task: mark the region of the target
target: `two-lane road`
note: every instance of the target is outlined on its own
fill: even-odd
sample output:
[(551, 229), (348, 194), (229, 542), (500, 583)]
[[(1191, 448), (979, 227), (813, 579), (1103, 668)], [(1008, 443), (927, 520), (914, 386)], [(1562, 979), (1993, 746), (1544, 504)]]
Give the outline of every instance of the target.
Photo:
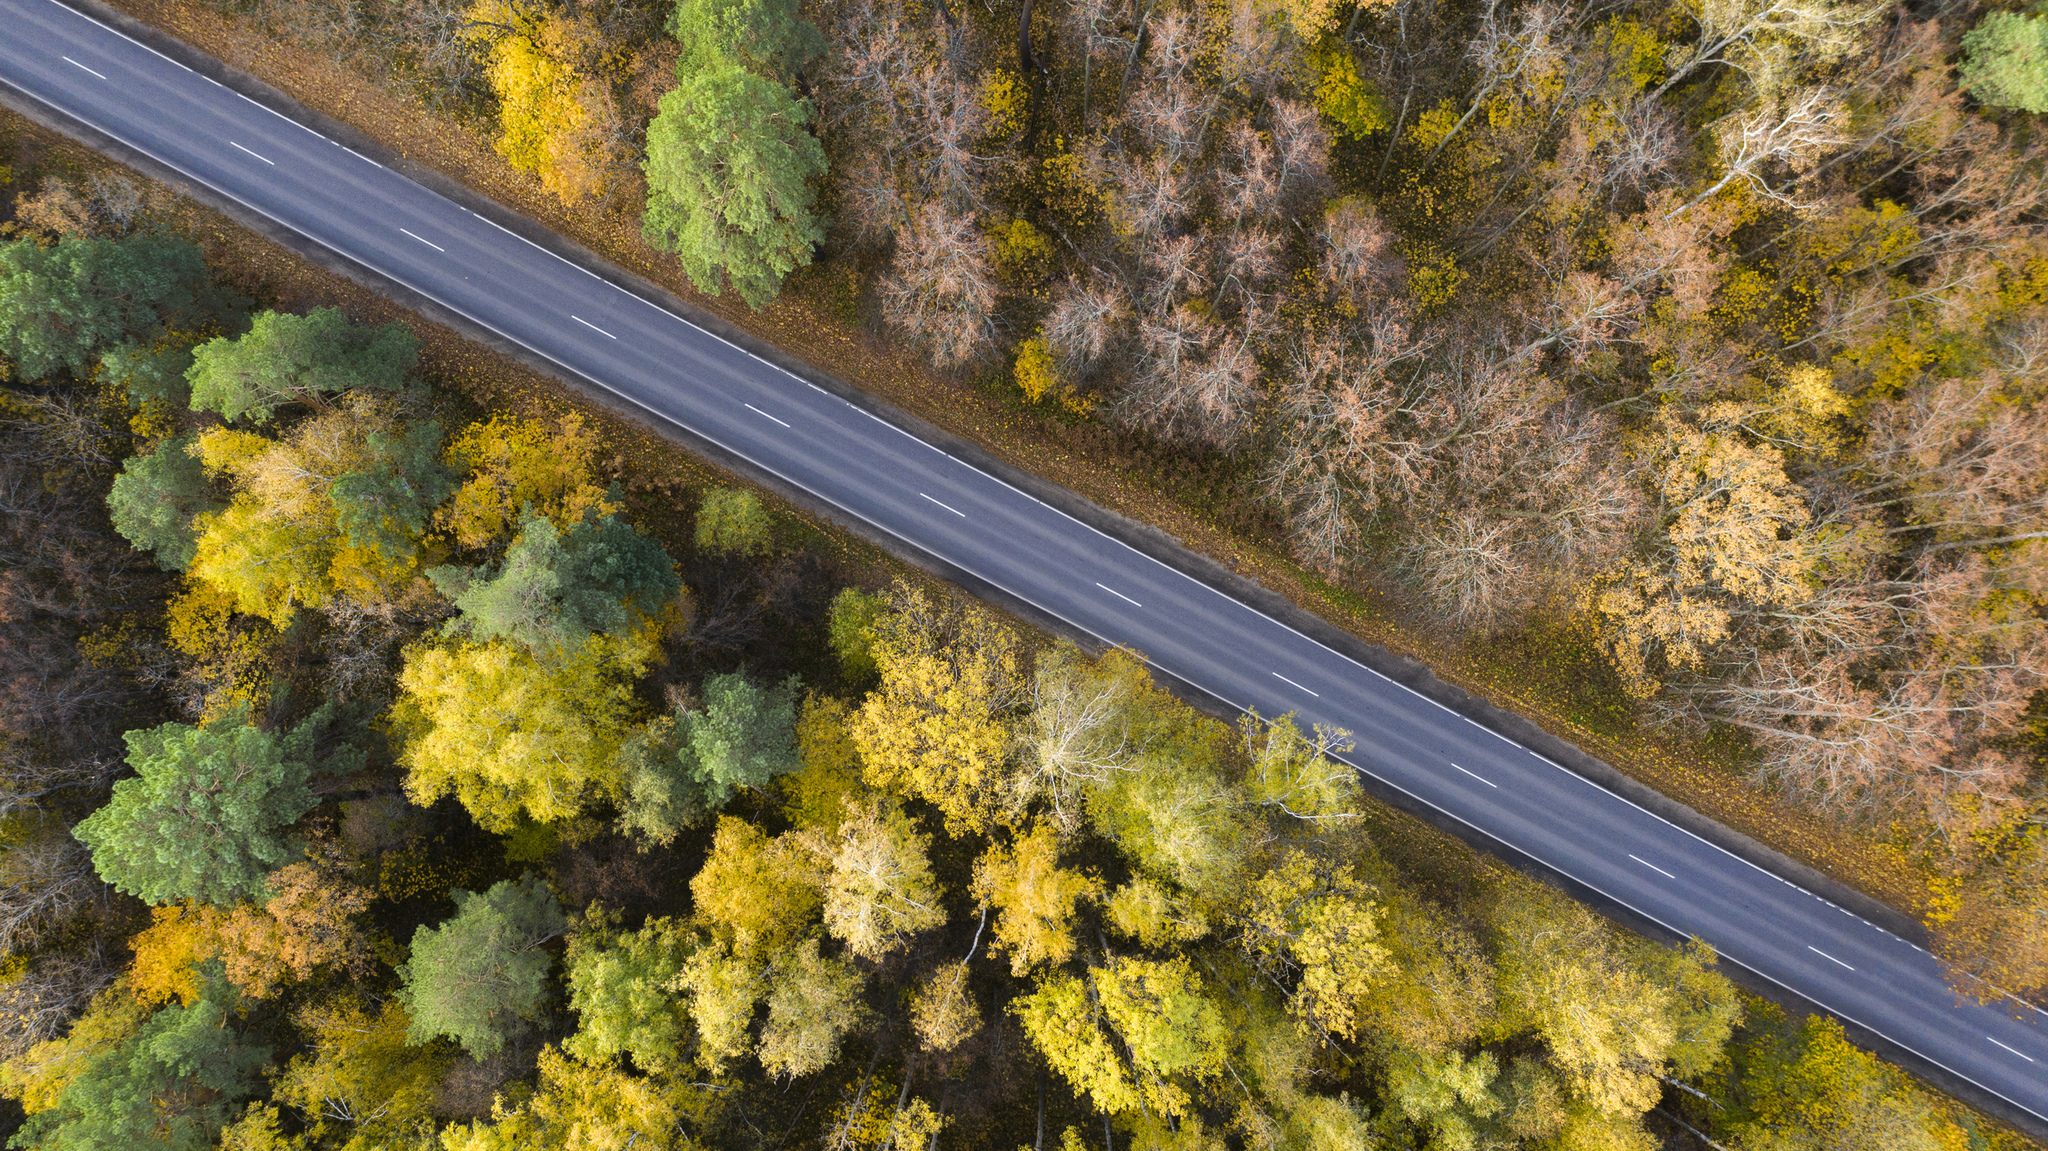
[(1350, 761), (1382, 782), (1505, 843), (1675, 933), (1707, 939), (1723, 956), (1972, 1083), (2048, 1128), (2048, 1032), (2042, 1015), (1957, 1002), (1934, 959), (1908, 942), (1730, 854), (1207, 586), (1179, 573), (834, 395), (815, 387), (54, 0), (0, 0), (0, 82), (139, 151), (188, 179), (407, 287), (508, 340), (749, 461), (795, 487), (1104, 641), (1138, 649), (1158, 668), (1235, 705), (1350, 729), (1358, 741)]

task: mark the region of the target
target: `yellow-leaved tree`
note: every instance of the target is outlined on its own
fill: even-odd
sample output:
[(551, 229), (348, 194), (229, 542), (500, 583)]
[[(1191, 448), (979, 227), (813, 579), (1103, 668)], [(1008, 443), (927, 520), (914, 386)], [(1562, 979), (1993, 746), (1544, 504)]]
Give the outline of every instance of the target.
[(621, 511), (594, 477), (599, 443), (580, 417), (572, 414), (551, 422), (500, 415), (470, 425), (451, 441), (446, 453), (446, 463), (464, 477), (451, 499), (436, 512), (435, 523), (465, 548), (476, 548), (512, 534), (524, 509), (529, 506), (565, 532), (584, 520)]
[(881, 672), (881, 683), (855, 716), (852, 729), (870, 785), (922, 798), (938, 808), (953, 834), (985, 831), (1000, 808), (1013, 711), (1022, 693), (1017, 635), (986, 611), (956, 602), (937, 604), (923, 591), (900, 583), (891, 591), (891, 611), (871, 624), (872, 655)]
[(514, 167), (537, 174), (547, 190), (567, 204), (602, 193), (611, 174), (631, 162), (612, 88), (624, 65), (620, 54), (609, 47), (596, 21), (585, 12), (555, 10), (517, 0), (480, 0), (469, 9), (468, 35), (489, 46), (489, 80), (499, 103), (500, 137), (495, 147)]
[(1042, 822), (1012, 844), (991, 847), (977, 863), (972, 893), (995, 908), (994, 946), (1009, 956), (1013, 975), (1022, 976), (1041, 963), (1064, 963), (1075, 951), (1072, 929), (1078, 900), (1100, 896), (1101, 883), (1080, 871), (1058, 867), (1059, 837), (1051, 826)]
[(391, 713), (410, 799), (424, 806), (452, 793), (481, 825), (496, 832), (510, 831), (522, 813), (543, 824), (572, 820), (600, 800), (616, 800), (623, 791), (615, 754), (636, 715), (632, 682), (644, 668), (653, 648), (644, 637), (595, 635), (578, 647), (544, 660), (518, 644), (501, 640), (483, 644), (462, 642), (421, 647), (409, 652), (399, 679), (401, 694)]
[(1781, 450), (1755, 443), (1744, 424), (1757, 413), (1739, 404), (1719, 403), (1705, 407), (1695, 423), (1667, 410), (1660, 413), (1642, 448), (1652, 458), (1652, 481), (1662, 516), (1663, 535), (1650, 558), (1630, 560), (1588, 591), (1586, 602), (1601, 629), (1603, 642), (1630, 692), (1645, 697), (1655, 694), (1668, 670), (1702, 669), (1711, 650), (1729, 636), (1738, 613), (1794, 605), (1811, 596), (1810, 576), (1819, 557), (1805, 499), (1786, 474)]
[(447, 494), (448, 482), (438, 460), (439, 427), (431, 422), (405, 422), (407, 398), (383, 392), (356, 391), (297, 424), (280, 439), (218, 426), (197, 438), (192, 449), (210, 473), (229, 479), (237, 494), (225, 511), (198, 517), (194, 524), (198, 538), (189, 574), (232, 597), (237, 610), (284, 625), (300, 607), (319, 607), (338, 594), (359, 602), (380, 603), (399, 599), (420, 568), (422, 535), (430, 508)]

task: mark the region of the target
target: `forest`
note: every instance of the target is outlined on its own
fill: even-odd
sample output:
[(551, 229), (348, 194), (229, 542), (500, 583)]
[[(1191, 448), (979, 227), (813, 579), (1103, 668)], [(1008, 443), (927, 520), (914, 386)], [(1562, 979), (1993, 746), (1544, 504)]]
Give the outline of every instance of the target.
[[(422, 370), (414, 333), (327, 306), (271, 308), (225, 276), (124, 176), (24, 179), (0, 243), (0, 1091), (16, 1148), (903, 1148), (1956, 1149), (2030, 1145), (1852, 1046), (1839, 1027), (1738, 993), (1705, 947), (1653, 944), (1369, 801), (1328, 755), (1349, 737), (1274, 715), (1225, 724), (1166, 694), (1128, 653), (1079, 651), (909, 573), (848, 564), (804, 518), (732, 480), (650, 499), (589, 418), (488, 402)], [(850, 271), (855, 309), (946, 372), (994, 384), (1073, 429), (1104, 427), (1238, 478), (1305, 566), (1391, 586), (1419, 616), (1481, 643), (1544, 617), (1578, 620), (1647, 724), (1741, 743), (1755, 778), (1855, 834), (1905, 845), (1927, 870), (1936, 938), (1954, 968), (2038, 997), (2048, 986), (2047, 632), (2047, 248), (2040, 233), (2048, 16), (1971, 4), (1713, 0), (1677, 4), (1285, 0), (677, 0), (206, 0), (248, 25), (303, 40), (472, 125), (565, 205), (626, 210), (701, 290), (763, 307), (822, 263)]]
[(71, 1151), (141, 1145), (231, 1151), (729, 1148), (1537, 1148), (1644, 1151), (1692, 1138), (1735, 1149), (2013, 1149), (2031, 1145), (1852, 1046), (1839, 1026), (1738, 994), (1707, 947), (1654, 944), (1368, 800), (1329, 754), (1348, 737), (1278, 716), (1223, 723), (1164, 693), (1128, 652), (1084, 653), (911, 576), (852, 571), (801, 521), (741, 485), (707, 483), (676, 506), (627, 491), (600, 430), (578, 415), (491, 409), (422, 377), (414, 333), (325, 307), (278, 312), (230, 287), (124, 177), (95, 175), (21, 197), (0, 258), (0, 353), (5, 355), (4, 781), (0, 1076), (14, 1148)]
[(2048, 184), (2036, 119), (2048, 106), (2048, 14), (1977, 3), (1852, 0), (1364, 0), (929, 0), (196, 0), (250, 27), (306, 42), (488, 138), (503, 161), (579, 212), (623, 212), (696, 288), (761, 307), (824, 266), (834, 305), (955, 377), (995, 388), (1081, 437), (1100, 429), (1223, 490), (1308, 571), (1388, 592), (1420, 622), (1476, 645), (1560, 622), (1585, 634), (1630, 721), (1675, 740), (1715, 740), (1749, 779), (1847, 837), (1877, 841), (1918, 875), (1915, 903), (1954, 968), (2025, 994), (2048, 988), (2048, 789), (2044, 789), (2048, 468), (2041, 411), (2048, 259), (2039, 222)]

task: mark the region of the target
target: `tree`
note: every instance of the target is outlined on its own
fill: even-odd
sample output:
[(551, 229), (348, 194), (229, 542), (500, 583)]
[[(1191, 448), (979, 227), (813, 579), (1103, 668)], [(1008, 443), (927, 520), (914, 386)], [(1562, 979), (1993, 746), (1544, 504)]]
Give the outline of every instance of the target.
[(300, 607), (321, 607), (337, 594), (372, 604), (396, 598), (417, 572), (424, 533), (432, 508), (449, 494), (450, 480), (437, 457), (439, 426), (431, 421), (405, 422), (406, 397), (358, 390), (293, 426), (281, 440), (218, 426), (199, 436), (191, 448), (212, 474), (233, 476), (236, 497), (225, 511), (194, 522), (199, 536), (190, 569), (194, 576), (233, 596), (238, 609), (283, 626)]
[(637, 1067), (653, 1075), (674, 1071), (682, 1059), (689, 1019), (683, 1005), (668, 993), (668, 986), (682, 968), (684, 942), (676, 923), (666, 918), (649, 921), (637, 932), (581, 931), (571, 939), (566, 960), (571, 1007), (580, 1016), (577, 1032), (564, 1043), (564, 1051), (591, 1064), (629, 1054)]
[(1253, 711), (1241, 719), (1240, 726), (1252, 764), (1245, 784), (1250, 801), (1275, 809), (1291, 818), (1319, 826), (1357, 817), (1357, 771), (1333, 758), (1332, 753), (1353, 750), (1350, 732), (1316, 725), (1312, 737), (1303, 735), (1289, 713), (1267, 723)]
[(928, 858), (930, 839), (898, 808), (872, 799), (851, 812), (839, 828), (836, 841), (816, 836), (817, 852), (831, 867), (824, 887), (824, 918), (827, 929), (856, 955), (873, 960), (908, 946), (908, 936), (944, 924), (946, 916)]
[(828, 613), (828, 642), (839, 660), (842, 671), (849, 682), (865, 686), (880, 672), (872, 651), (872, 627), (888, 610), (887, 599), (881, 595), (849, 587), (840, 590), (831, 601)]
[(769, 554), (773, 544), (773, 521), (755, 493), (742, 489), (715, 487), (705, 494), (696, 519), (695, 539), (698, 550), (708, 555), (737, 558), (755, 557)]
[(698, 823), (705, 813), (723, 808), (740, 790), (764, 790), (775, 777), (798, 768), (795, 726), (798, 681), (793, 677), (769, 688), (758, 687), (741, 674), (713, 675), (703, 682), (703, 705), (653, 720), (622, 747), (620, 761), (626, 770), (621, 826), (649, 843), (669, 843), (681, 829)]
[(648, 129), (644, 169), (650, 190), (642, 227), (650, 243), (675, 253), (694, 286), (716, 296), (729, 287), (756, 310), (772, 300), (786, 274), (810, 263), (812, 247), (826, 235), (814, 213), (811, 181), (823, 175), (827, 165), (822, 147), (806, 130), (811, 108), (783, 85), (750, 72), (736, 61), (714, 58), (661, 97), (660, 110)]
[(979, 1030), (983, 1023), (979, 1009), (969, 989), (969, 965), (962, 962), (943, 964), (921, 984), (912, 1005), (912, 1026), (923, 1049), (929, 1052), (940, 1053), (952, 1050)]
[(448, 1126), (437, 1144), (447, 1151), (688, 1151), (698, 1145), (686, 1133), (686, 1120), (701, 1114), (709, 1093), (700, 1088), (631, 1074), (613, 1063), (590, 1064), (567, 1058), (550, 1045), (539, 1053), (539, 1090), (519, 1106), (494, 1108), (492, 1121)]
[(753, 824), (728, 816), (720, 816), (709, 853), (690, 885), (698, 916), (729, 944), (736, 955), (760, 958), (786, 949), (813, 924), (821, 906), (821, 874), (803, 843), (787, 835), (771, 839)]
[(666, 550), (612, 514), (577, 524), (564, 535), (549, 519), (529, 510), (520, 518), (518, 535), (497, 568), (483, 572), (447, 567), (431, 569), (429, 575), (462, 613), (462, 627), (479, 642), (508, 637), (541, 656), (580, 647), (592, 634), (623, 632), (637, 620), (652, 617), (682, 589)]
[(679, 0), (673, 11), (668, 28), (688, 53), (682, 65), (685, 69), (700, 67), (720, 57), (729, 58), (754, 71), (787, 83), (826, 50), (820, 30), (802, 17), (799, 5), (791, 0)]
[(1096, 661), (1088, 661), (1077, 648), (1063, 642), (1039, 654), (1032, 678), (1030, 704), (1016, 733), (1020, 762), (1004, 799), (1014, 813), (1041, 797), (1049, 803), (1053, 825), (1065, 832), (1077, 829), (1083, 820), (1083, 800), (1088, 791), (1133, 768), (1139, 748), (1141, 722), (1156, 693), (1142, 662), (1123, 649), (1112, 649)]
[(247, 416), (259, 423), (269, 422), (278, 406), (298, 401), (323, 409), (326, 396), (355, 389), (402, 390), (417, 359), (417, 340), (407, 328), (395, 323), (372, 327), (355, 325), (337, 308), (319, 307), (302, 316), (268, 311), (258, 314), (244, 336), (216, 338), (195, 348), (189, 376), (192, 410), (217, 412), (231, 423)]
[(287, 734), (265, 732), (239, 714), (198, 728), (174, 722), (126, 734), (130, 763), (139, 776), (116, 784), (109, 804), (79, 823), (73, 833), (92, 850), (99, 873), (119, 889), (156, 904), (189, 898), (225, 906), (263, 891), (266, 871), (290, 863), (299, 852), (284, 832), (318, 802), (307, 785), (315, 771), (349, 772), (361, 766), (361, 752), (346, 746), (329, 750), (320, 747), (333, 711), (325, 707)]
[(272, 1097), (309, 1117), (312, 1136), (348, 1134), (347, 1147), (397, 1146), (431, 1132), (437, 1091), (445, 1073), (448, 1056), (434, 1047), (408, 1044), (411, 1019), (400, 1003), (387, 1000), (375, 1014), (356, 1002), (304, 1008), (294, 1018), (310, 1039), (310, 1051), (294, 1056), (277, 1081)]
[(192, 526), (196, 517), (218, 513), (226, 506), (213, 497), (200, 461), (188, 451), (189, 439), (180, 437), (160, 442), (151, 452), (128, 459), (107, 493), (107, 504), (114, 526), (134, 547), (155, 552), (160, 566), (177, 571), (187, 570), (196, 549), (196, 535)]
[(1885, 1147), (1908, 1151), (1926, 1151), (1969, 1142), (1969, 1137), (1944, 1114), (1944, 1109), (1904, 1074), (1849, 1044), (1838, 1021), (1819, 1017), (1794, 1018), (1773, 1004), (1755, 1004), (1750, 1021), (1728, 1052), (1729, 1068), (1719, 1079), (1715, 1094), (1726, 1112), (1715, 1112), (1714, 1131), (1739, 1147), (1791, 1151), (1819, 1151), (1840, 1147)]
[(1650, 962), (1652, 943), (1632, 948), (1589, 911), (1533, 884), (1515, 883), (1503, 889), (1492, 921), (1502, 1027), (1535, 1032), (1548, 1046), (1547, 1064), (1559, 1073), (1571, 1096), (1606, 1114), (1641, 1113), (1655, 1104), (1662, 1090), (1658, 1075), (1676, 1060), (1702, 1072), (1739, 1017), (1732, 986), (1705, 970), (1713, 955), (1703, 949), (1662, 953), (1664, 962)]
[(896, 251), (891, 273), (881, 284), (884, 317), (914, 341), (928, 349), (933, 361), (942, 368), (955, 368), (975, 358), (993, 344), (997, 322), (994, 312), (996, 286), (989, 259), (989, 244), (968, 215), (949, 213), (941, 203), (928, 202), (896, 231)]
[(398, 681), (402, 692), (391, 713), (409, 798), (425, 806), (452, 792), (486, 829), (508, 831), (522, 812), (543, 824), (574, 818), (598, 801), (617, 797), (623, 786), (615, 753), (627, 736), (635, 704), (631, 684), (646, 658), (645, 647), (635, 641), (597, 637), (551, 663), (507, 642), (420, 647), (409, 654)]
[(0, 246), (0, 354), (8, 357), (21, 381), (40, 381), (62, 371), (81, 376), (96, 353), (125, 341), (150, 338), (167, 328), (196, 326), (209, 312), (225, 303), (214, 294), (199, 250), (188, 241), (140, 236), (124, 240), (65, 238), (47, 248), (27, 238)]
[(258, 1071), (270, 1060), (270, 1048), (251, 1042), (230, 1025), (234, 1002), (216, 986), (194, 1004), (164, 1007), (118, 1044), (92, 1051), (58, 1097), (35, 1109), (15, 1139), (17, 1145), (63, 1151), (84, 1151), (123, 1146), (167, 1147), (180, 1151), (207, 1151), (238, 1103), (256, 1091)]
[(613, 86), (622, 70), (619, 52), (608, 49), (600, 22), (582, 9), (552, 10), (499, 0), (482, 0), (470, 9), (470, 28), (478, 40), (488, 41), (488, 77), (497, 100), (501, 132), (495, 148), (513, 167), (538, 174), (544, 187), (568, 205), (602, 191), (608, 176), (627, 162)]
[(834, 833), (845, 816), (847, 803), (859, 800), (865, 793), (859, 751), (850, 733), (851, 710), (843, 700), (813, 692), (806, 695), (795, 731), (800, 766), (796, 772), (779, 778), (786, 816), (799, 828)]
[(558, 900), (542, 882), (529, 875), (519, 881), (500, 881), (484, 893), (453, 891), (457, 914), (437, 926), (419, 926), (413, 935), (409, 961), (397, 968), (404, 985), (399, 997), (411, 1017), (407, 1032), (408, 1043), (422, 1043), (442, 1034), (458, 1040), (472, 1057), (483, 1060), (496, 1054), (537, 1020), (548, 990), (548, 974), (554, 960), (540, 945), (562, 934), (568, 925)]
[(945, 815), (948, 829), (956, 834), (986, 829), (996, 816), (1010, 736), (1008, 718), (1020, 687), (1016, 635), (984, 611), (958, 604), (934, 605), (924, 592), (901, 584), (892, 594), (892, 613), (871, 624), (872, 652), (881, 672), (881, 687), (866, 698), (852, 727), (869, 784), (927, 799)]
[(435, 518), (464, 548), (478, 548), (514, 530), (526, 508), (548, 517), (559, 531), (566, 533), (587, 520), (615, 514), (621, 508), (595, 480), (598, 440), (573, 413), (551, 423), (500, 415), (470, 425), (448, 445), (446, 464), (465, 477), (451, 499), (436, 511)]
[(1184, 956), (1162, 961), (1115, 957), (1079, 977), (1057, 973), (1039, 978), (1034, 993), (1014, 1000), (1010, 1008), (1039, 1052), (1078, 1092), (1086, 1092), (1097, 1109), (1112, 1116), (1140, 1110), (1172, 1116), (1188, 1115), (1193, 1102), (1184, 1084), (1221, 1073), (1230, 1036), (1218, 1008), (1204, 993), (1200, 981)]
[(759, 1057), (764, 1068), (774, 1075), (797, 1077), (823, 1070), (836, 1059), (841, 1038), (857, 1024), (865, 1013), (859, 999), (863, 984), (859, 972), (843, 960), (821, 957), (817, 938), (807, 938), (770, 965), (767, 999), (768, 1017), (761, 1034)]
[(1957, 68), (1969, 93), (1985, 106), (2014, 108), (2033, 113), (2048, 111), (2048, 18), (2014, 12), (1989, 11), (1961, 38), (1962, 57)]
[(734, 954), (723, 941), (714, 941), (693, 951), (670, 986), (686, 995), (691, 1019), (697, 1031), (697, 1061), (713, 1078), (722, 1075), (727, 1064), (749, 1051), (748, 1030), (763, 990), (763, 966), (753, 958)]
[(1391, 968), (1389, 950), (1379, 942), (1380, 909), (1370, 898), (1375, 893), (1341, 866), (1292, 849), (1277, 866), (1254, 881), (1240, 916), (1240, 944), (1263, 974), (1288, 993), (1290, 1013), (1321, 1034), (1349, 1040), (1355, 1036), (1358, 1022), (1355, 1006)]
[(353, 920), (369, 907), (373, 894), (335, 873), (332, 845), (315, 841), (315, 860), (290, 864), (271, 873), (264, 882), (272, 896), (261, 907), (245, 903), (227, 909), (191, 903), (152, 908), (153, 926), (132, 938), (131, 987), (138, 998), (154, 1003), (176, 998), (189, 1005), (199, 997), (201, 965), (218, 960), (222, 977), (242, 993), (257, 1000), (270, 998), (288, 980), (304, 981), (329, 964), (360, 975), (367, 946)]
[(1009, 846), (991, 846), (976, 864), (972, 895), (997, 909), (993, 945), (1010, 956), (1012, 974), (1021, 978), (1040, 963), (1063, 964), (1074, 954), (1073, 921), (1078, 900), (1100, 896), (1101, 884), (1089, 875), (1057, 866), (1059, 839), (1052, 826), (1041, 823)]
[(741, 674), (707, 676), (702, 687), (704, 706), (681, 713), (678, 724), (685, 730), (685, 751), (678, 756), (701, 787), (708, 807), (721, 808), (737, 790), (764, 790), (774, 777), (794, 771), (799, 766), (795, 738), (796, 698), (800, 685), (794, 676), (775, 686), (758, 687)]

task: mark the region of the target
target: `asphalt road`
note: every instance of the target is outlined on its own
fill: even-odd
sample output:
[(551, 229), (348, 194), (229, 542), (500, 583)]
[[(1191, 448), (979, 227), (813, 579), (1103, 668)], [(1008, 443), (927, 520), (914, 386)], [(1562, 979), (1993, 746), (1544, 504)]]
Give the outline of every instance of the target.
[(1131, 646), (1161, 669), (1236, 706), (1347, 728), (1356, 735), (1355, 766), (1438, 811), (1473, 826), (1667, 929), (1708, 940), (1723, 957), (1883, 1037), (2048, 1125), (2048, 1016), (1958, 1002), (1933, 958), (1912, 944), (1655, 816), (1606, 790), (828, 393), (563, 260), (431, 191), (53, 0), (0, 0), (0, 81), (273, 220), (745, 459), (842, 510), (1106, 642)]

